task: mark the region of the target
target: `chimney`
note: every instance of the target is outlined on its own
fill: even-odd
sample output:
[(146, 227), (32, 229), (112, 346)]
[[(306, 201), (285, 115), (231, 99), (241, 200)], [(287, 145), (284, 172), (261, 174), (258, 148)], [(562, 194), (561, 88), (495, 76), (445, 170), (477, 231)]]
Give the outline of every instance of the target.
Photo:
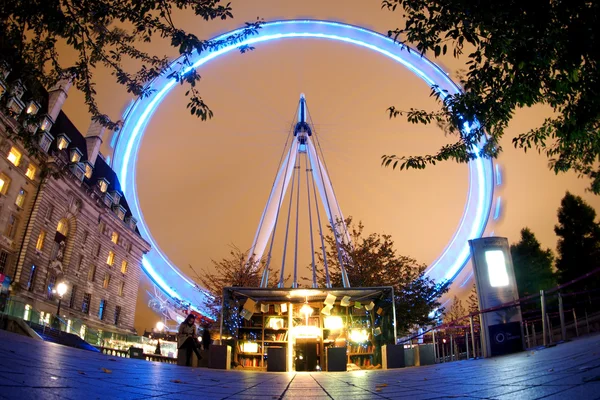
[(72, 81), (69, 79), (61, 79), (49, 90), (48, 111), (47, 113), (53, 121), (55, 121), (67, 97), (67, 93), (72, 85)]
[(87, 146), (87, 158), (88, 162), (94, 165), (99, 153), (102, 142), (102, 139), (106, 128), (98, 122), (93, 121), (90, 125), (87, 132), (85, 137)]

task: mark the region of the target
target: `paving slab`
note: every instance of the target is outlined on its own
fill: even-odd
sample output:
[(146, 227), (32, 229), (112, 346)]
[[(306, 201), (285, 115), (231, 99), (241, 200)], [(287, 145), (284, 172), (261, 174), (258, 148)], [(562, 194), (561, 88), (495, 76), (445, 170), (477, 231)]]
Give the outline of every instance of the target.
[(555, 399), (600, 400), (600, 336), (588, 336), (550, 348), (488, 359), (462, 361), (384, 371), (376, 370), (331, 373), (325, 372), (272, 373), (238, 370), (227, 371), (185, 367), (142, 360), (120, 358), (39, 341), (0, 330), (0, 399), (50, 399), (73, 400), (117, 399), (132, 400), (152, 399), (165, 400), (175, 399), (226, 400), (341, 399), (423, 399)]

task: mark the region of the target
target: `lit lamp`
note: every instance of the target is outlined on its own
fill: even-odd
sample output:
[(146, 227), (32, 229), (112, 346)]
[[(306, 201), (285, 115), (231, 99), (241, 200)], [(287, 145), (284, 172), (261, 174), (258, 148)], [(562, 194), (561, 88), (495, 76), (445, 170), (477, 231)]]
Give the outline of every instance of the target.
[(56, 315), (59, 316), (60, 314), (61, 302), (63, 297), (67, 290), (67, 286), (65, 282), (59, 282), (56, 288), (56, 291), (59, 297), (58, 305)]
[(164, 323), (161, 321), (160, 321), (156, 323), (156, 330), (159, 332), (161, 332), (165, 327)]
[(350, 339), (352, 342), (359, 343), (366, 342), (368, 339), (368, 334), (366, 330), (364, 329), (361, 330), (357, 329), (352, 329), (350, 333)]

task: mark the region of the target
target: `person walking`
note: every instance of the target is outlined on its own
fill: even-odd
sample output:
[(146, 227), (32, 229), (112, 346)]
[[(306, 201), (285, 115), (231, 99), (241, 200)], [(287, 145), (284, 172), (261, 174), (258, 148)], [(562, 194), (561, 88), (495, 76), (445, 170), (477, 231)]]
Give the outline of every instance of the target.
[(203, 359), (198, 349), (197, 336), (195, 322), (195, 315), (189, 314), (185, 320), (180, 324), (178, 331), (177, 337), (178, 345), (178, 349), (184, 349), (186, 352), (186, 366), (191, 366), (192, 351), (197, 354), (198, 360)]
[(204, 326), (204, 330), (202, 336), (202, 340), (203, 350), (208, 351), (212, 341), (211, 336), (211, 334), (209, 328), (209, 324), (205, 324)]

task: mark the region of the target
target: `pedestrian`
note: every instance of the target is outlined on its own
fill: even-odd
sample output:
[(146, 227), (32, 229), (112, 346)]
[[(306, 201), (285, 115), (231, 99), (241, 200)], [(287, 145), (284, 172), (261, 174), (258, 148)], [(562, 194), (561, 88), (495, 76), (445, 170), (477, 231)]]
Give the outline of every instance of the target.
[(184, 349), (186, 352), (186, 366), (191, 366), (192, 351), (197, 354), (198, 360), (203, 359), (198, 349), (197, 336), (195, 322), (195, 315), (189, 314), (185, 320), (180, 324), (178, 331), (177, 337), (178, 345), (178, 349)]
[(157, 355), (162, 355), (161, 352), (160, 338), (159, 340), (158, 338), (157, 343), (154, 354)]
[(212, 341), (211, 336), (211, 334), (209, 328), (209, 324), (205, 324), (204, 326), (204, 330), (202, 335), (202, 339), (203, 349), (206, 351), (208, 351)]

